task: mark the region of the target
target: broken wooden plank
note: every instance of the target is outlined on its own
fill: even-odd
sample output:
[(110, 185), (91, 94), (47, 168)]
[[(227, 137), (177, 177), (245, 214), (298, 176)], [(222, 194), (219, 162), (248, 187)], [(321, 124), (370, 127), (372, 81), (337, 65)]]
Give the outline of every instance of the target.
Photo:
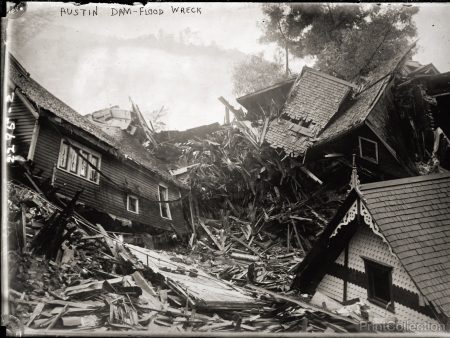
[(48, 326), (45, 330), (49, 330), (53, 328), (56, 323), (66, 311), (68, 307), (68, 305), (65, 305), (61, 310), (58, 315), (54, 317)]
[(32, 315), (31, 314), (29, 321), (25, 325), (29, 327), (40, 313), (41, 313), (45, 305), (45, 303), (38, 303), (34, 309)]
[(219, 250), (222, 251), (224, 250), (224, 248), (221, 244), (210, 231), (204, 223), (199, 217), (198, 219), (199, 223), (201, 226), (205, 231), (210, 238), (214, 243)]
[(155, 309), (162, 308), (163, 304), (158, 300), (157, 295), (149, 284), (145, 279), (140, 272), (137, 271), (132, 274), (133, 278), (136, 283), (142, 290), (142, 295), (152, 307), (157, 308)]
[(68, 306), (82, 309), (93, 309), (98, 308), (104, 306), (104, 302), (94, 301), (96, 302), (92, 301), (90, 303), (84, 302), (76, 302), (60, 300), (46, 300), (48, 301), (44, 301), (48, 304), (55, 305), (59, 305), (63, 306), (68, 305)]
[(301, 242), (300, 237), (297, 230), (296, 226), (293, 220), (292, 219), (292, 224), (296, 238), (297, 242), (298, 245), (303, 254), (305, 254), (305, 251)]
[(310, 171), (305, 167), (301, 165), (300, 170), (303, 172), (312, 179), (316, 182), (320, 184), (321, 185), (323, 185), (323, 182), (316, 176)]
[(255, 262), (260, 260), (260, 257), (258, 256), (250, 255), (246, 254), (242, 254), (234, 252), (233, 252), (229, 255), (233, 258), (242, 260)]
[(259, 252), (257, 251), (246, 243), (235, 236), (233, 235), (231, 235), (231, 239), (232, 238), (236, 241), (244, 246), (257, 255), (260, 256)]
[(19, 228), (20, 230), (20, 235), (18, 236), (20, 239), (20, 249), (24, 252), (26, 252), (27, 248), (26, 249), (27, 244), (26, 233), (26, 208), (24, 204), (22, 204), (21, 207), (21, 220)]
[(284, 295), (278, 294), (262, 288), (250, 284), (245, 286), (261, 293), (265, 293), (273, 297), (273, 298), (289, 302), (295, 304), (299, 305), (305, 309), (321, 312), (326, 314), (333, 318), (341, 320), (349, 324), (354, 325), (359, 323), (353, 320), (348, 318), (331, 312), (312, 305), (300, 300), (289, 297)]

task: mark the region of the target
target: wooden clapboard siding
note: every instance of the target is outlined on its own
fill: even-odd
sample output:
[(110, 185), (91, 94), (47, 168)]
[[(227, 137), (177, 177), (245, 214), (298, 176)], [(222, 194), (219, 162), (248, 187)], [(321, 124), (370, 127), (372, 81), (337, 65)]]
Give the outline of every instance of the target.
[(27, 158), (30, 146), (34, 128), (36, 120), (32, 114), (17, 95), (15, 95), (10, 107), (9, 117), (15, 124), (14, 136), (15, 136), (13, 143), (15, 146), (15, 153), (24, 157)]
[[(90, 182), (61, 170), (55, 168), (54, 185), (59, 187), (61, 193), (70, 197), (74, 195), (77, 190), (84, 189), (79, 201), (101, 211), (158, 228), (171, 230), (171, 222), (179, 233), (186, 233), (187, 228), (182, 209), (181, 202), (171, 204), (171, 210), (172, 220), (163, 219), (160, 215), (159, 203), (157, 204), (159, 179), (146, 169), (132, 163), (128, 160), (121, 160), (84, 140), (72, 135), (66, 136), (101, 154), (101, 171), (114, 182), (100, 176), (99, 184)], [(38, 141), (36, 147), (34, 160), (37, 167), (43, 170), (42, 177), (51, 178), (58, 159), (61, 140), (61, 136), (44, 120), (41, 124)], [(127, 191), (139, 198), (139, 214), (127, 211)], [(171, 184), (165, 183), (169, 188), (169, 200), (180, 198), (178, 188)]]

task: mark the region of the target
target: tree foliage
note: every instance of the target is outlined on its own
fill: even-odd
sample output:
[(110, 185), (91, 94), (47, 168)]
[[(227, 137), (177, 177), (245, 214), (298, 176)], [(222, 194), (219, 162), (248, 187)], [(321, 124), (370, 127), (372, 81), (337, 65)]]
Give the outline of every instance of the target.
[(238, 64), (234, 67), (232, 76), (233, 82), (233, 93), (238, 96), (241, 96), (264, 88), (284, 79), (285, 75), (283, 69), (283, 65), (276, 62), (270, 62), (263, 58), (262, 54), (257, 55), (251, 55)]
[(416, 27), (412, 19), (414, 14), (418, 13), (418, 8), (411, 6), (387, 5), (383, 6), (363, 4), (348, 5), (336, 4), (263, 4), (263, 12), (266, 18), (262, 23), (263, 34), (261, 42), (276, 42), (280, 47), (285, 48), (287, 43), (290, 52), (297, 57), (315, 57), (317, 67), (323, 71), (335, 76), (348, 80), (354, 80), (360, 76), (365, 76), (380, 65), (389, 60), (407, 45), (416, 34)]

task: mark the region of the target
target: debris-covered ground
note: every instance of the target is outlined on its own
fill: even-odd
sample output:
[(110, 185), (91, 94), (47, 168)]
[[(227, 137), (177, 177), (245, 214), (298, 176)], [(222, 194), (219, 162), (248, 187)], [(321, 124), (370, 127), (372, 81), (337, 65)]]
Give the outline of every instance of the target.
[[(356, 332), (361, 319), (359, 310), (348, 313), (346, 317), (308, 303), (308, 298), (286, 291), (290, 282), (290, 272), (301, 259), (300, 251), (281, 245), (267, 232), (252, 236), (241, 227), (230, 227), (226, 236), (207, 219), (201, 219), (200, 225), (209, 235), (190, 248), (180, 249), (176, 252), (154, 251), (125, 244), (99, 225), (92, 224), (72, 210), (70, 203), (63, 208), (57, 207), (29, 188), (10, 183), (8, 200), (10, 241), (9, 256), (11, 313), (20, 319), (28, 331), (59, 329), (109, 331), (113, 330), (174, 331), (196, 331), (201, 332), (236, 331), (281, 332), (299, 331), (314, 332)], [(51, 228), (52, 236), (44, 237)], [(211, 245), (220, 247), (212, 250)]]

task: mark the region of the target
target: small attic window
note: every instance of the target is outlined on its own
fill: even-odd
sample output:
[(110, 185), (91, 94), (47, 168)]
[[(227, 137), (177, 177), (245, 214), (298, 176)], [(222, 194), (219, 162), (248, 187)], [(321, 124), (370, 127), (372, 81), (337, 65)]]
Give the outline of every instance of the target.
[(371, 140), (363, 137), (358, 137), (359, 139), (359, 145), (360, 157), (371, 162), (378, 164), (378, 146), (377, 142)]
[(373, 261), (368, 259), (364, 259), (365, 266), (365, 270), (367, 277), (367, 286), (368, 300), (373, 303), (386, 309), (394, 313), (394, 303), (392, 295), (392, 288), (393, 290), (392, 281), (392, 267), (382, 264)]

